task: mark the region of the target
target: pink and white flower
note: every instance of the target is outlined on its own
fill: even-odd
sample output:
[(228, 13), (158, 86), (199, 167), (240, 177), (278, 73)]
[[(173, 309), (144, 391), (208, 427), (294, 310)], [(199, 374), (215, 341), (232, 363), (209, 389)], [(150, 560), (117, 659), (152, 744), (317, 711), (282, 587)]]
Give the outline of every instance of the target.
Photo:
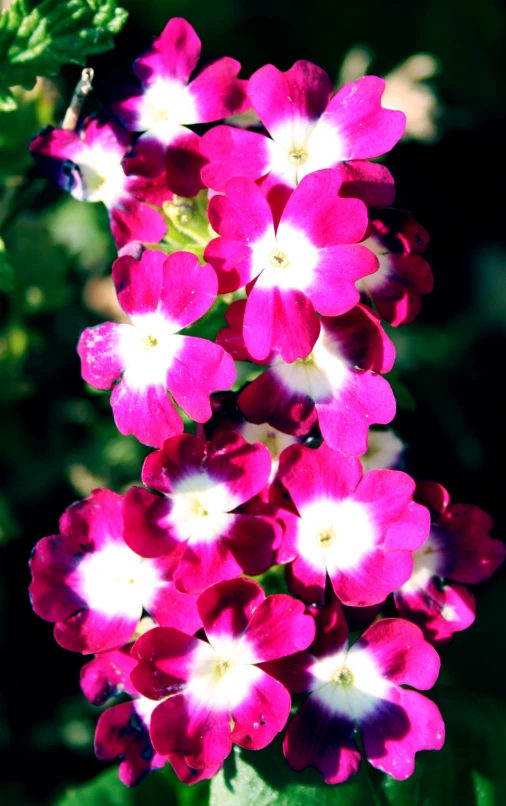
[(415, 319), (421, 309), (421, 296), (432, 291), (433, 279), (429, 265), (421, 256), (427, 247), (429, 240), (428, 233), (407, 211), (390, 208), (375, 208), (370, 213), (370, 223), (366, 239), (362, 242), (377, 255), (379, 262), (379, 269), (373, 274), (358, 281), (357, 286), (367, 298), (372, 299), (381, 317), (394, 326), (409, 324)]
[(197, 594), (213, 583), (239, 576), (243, 573), (253, 576), (264, 572), (270, 567), (278, 538), (278, 532), (274, 522), (267, 518), (237, 513), (236, 509), (257, 494), (267, 483), (272, 468), (268, 449), (259, 444), (251, 445), (234, 432), (222, 432), (207, 443), (195, 436), (183, 435), (167, 440), (162, 449), (149, 455), (144, 463), (142, 479), (146, 486), (161, 492), (161, 496), (135, 486), (126, 494), (124, 506), (125, 540), (136, 552), (146, 557), (154, 557), (170, 553), (180, 559), (173, 580), (180, 591)]
[(111, 86), (110, 109), (131, 132), (143, 132), (126, 164), (127, 173), (156, 177), (165, 170), (168, 185), (175, 193), (187, 197), (194, 196), (204, 186), (200, 178), (200, 170), (206, 161), (200, 151), (200, 137), (186, 126), (194, 124), (212, 122), (247, 108), (245, 87), (246, 82), (237, 78), (241, 63), (229, 57), (222, 58), (205, 67), (194, 79), (190, 80), (200, 58), (201, 42), (193, 28), (183, 18), (173, 18), (168, 23), (160, 36), (155, 39), (151, 48), (134, 62), (133, 69), (136, 80), (119, 87)]
[(101, 652), (123, 646), (132, 638), (144, 608), (161, 624), (174, 623), (181, 629), (193, 633), (201, 627), (194, 597), (183, 594), (174, 588), (172, 577), (175, 563), (173, 556), (146, 560), (130, 549), (123, 539), (122, 496), (107, 490), (94, 490), (90, 497), (68, 507), (60, 521), (60, 534), (44, 538), (35, 545), (30, 564), (33, 579), (29, 590), (34, 611), (45, 620), (55, 622), (54, 635), (58, 643), (65, 648), (85, 654)]
[(442, 486), (432, 482), (424, 482), (417, 485), (416, 498), (431, 508), (438, 516), (432, 524), (429, 535), (422, 547), (415, 552), (413, 573), (408, 581), (394, 593), (394, 600), (399, 614), (420, 626), (427, 640), (437, 645), (448, 643), (456, 631), (464, 630), (474, 622), (476, 607), (475, 598), (465, 585), (478, 583), (490, 577), (506, 558), (506, 548), (502, 542), (489, 536), (494, 523), (489, 515), (476, 506), (461, 504), (451, 504), (449, 494)]
[(86, 118), (78, 132), (54, 128), (46, 128), (31, 142), (30, 150), (40, 171), (77, 199), (89, 202), (103, 202), (108, 209), (112, 234), (119, 250), (132, 241), (156, 243), (162, 239), (167, 229), (162, 213), (150, 205), (161, 207), (164, 201), (170, 201), (173, 196), (163, 176), (150, 180), (135, 176), (127, 177), (123, 169), (123, 159), (132, 147), (132, 136), (116, 123), (97, 118)]
[(119, 760), (119, 777), (124, 784), (131, 787), (139, 784), (149, 772), (163, 767), (168, 760), (183, 783), (192, 784), (216, 774), (219, 767), (197, 770), (189, 768), (180, 754), (161, 755), (154, 750), (150, 736), (151, 715), (157, 703), (141, 696), (130, 680), (130, 673), (136, 665), (136, 660), (130, 654), (131, 644), (121, 649), (100, 654), (81, 669), (81, 687), (88, 700), (94, 705), (104, 705), (114, 696), (124, 693), (132, 696), (131, 700), (108, 708), (99, 717), (95, 734), (95, 753), (98, 759), (105, 761)]
[[(254, 423), (267, 423), (283, 432), (299, 436), (308, 434), (317, 421), (325, 441), (333, 448), (349, 455), (361, 455), (367, 451), (368, 426), (376, 423), (385, 424), (393, 419), (396, 407), (394, 395), (389, 384), (379, 373), (388, 372), (393, 366), (395, 355), (394, 347), (381, 326), (378, 315), (366, 306), (357, 305), (349, 312), (337, 317), (320, 317), (320, 334), (310, 354), (287, 364), (279, 355), (271, 354), (271, 367), (242, 390), (238, 398), (238, 405), (248, 420)], [(239, 345), (244, 301), (237, 301), (230, 306), (226, 316), (231, 326), (219, 332), (217, 340), (237, 358), (244, 360), (249, 354)]]
[(259, 182), (264, 192), (276, 206), (309, 174), (327, 168), (336, 169), (340, 173), (345, 191), (358, 189), (369, 204), (384, 205), (391, 204), (395, 195), (393, 180), (386, 167), (365, 161), (389, 151), (402, 136), (405, 126), (405, 114), (381, 108), (381, 97), (385, 88), (385, 80), (374, 76), (368, 76), (346, 85), (335, 94), (332, 81), (322, 69), (310, 62), (300, 60), (284, 73), (271, 65), (264, 66), (252, 75), (248, 83), (248, 95), (255, 111), (272, 137), (228, 126), (217, 126), (205, 135), (202, 142), (202, 150), (210, 162), (202, 169), (202, 178), (212, 190), (223, 191), (229, 179), (236, 176), (246, 177)]
[(299, 514), (297, 529), (290, 533), (291, 545), (285, 540), (282, 547), (284, 561), (293, 560), (286, 570), (290, 590), (308, 602), (324, 604), (327, 574), (337, 597), (343, 604), (362, 607), (378, 603), (408, 580), (413, 570), (412, 552), (421, 547), (429, 532), (430, 520), (428, 509), (412, 501), (416, 484), (406, 473), (389, 470), (373, 470), (363, 476), (360, 461), (332, 450), (324, 443), (316, 450), (298, 444), (288, 447), (281, 457), (278, 478), (289, 492)]
[(378, 265), (377, 258), (368, 248), (355, 243), (363, 238), (367, 225), (367, 209), (361, 200), (338, 197), (342, 179), (337, 171), (325, 170), (307, 176), (290, 197), (276, 227), (271, 208), (253, 181), (237, 177), (226, 184), (226, 196), (216, 195), (210, 201), (208, 212), (212, 228), (222, 236), (210, 242), (205, 251), (205, 258), (215, 268), (219, 281), (219, 293), (228, 293), (255, 281), (249, 293), (244, 316), (243, 334), (247, 349), (255, 359), (264, 360), (275, 346), (287, 362), (309, 355), (321, 329), (316, 311), (325, 316), (335, 316), (350, 310), (360, 299), (355, 283), (358, 279), (375, 271)]
[[(283, 743), (284, 753), (291, 767), (298, 771), (310, 766), (315, 767), (329, 784), (341, 783), (357, 772), (360, 764), (360, 753), (356, 743), (356, 734), (359, 727), (366, 758), (374, 766), (398, 780), (404, 780), (414, 772), (414, 757), (419, 750), (440, 750), (444, 742), (444, 723), (436, 704), (413, 689), (427, 690), (433, 686), (438, 676), (440, 661), (435, 649), (424, 640), (421, 630), (409, 622), (399, 619), (383, 619), (372, 624), (355, 644), (349, 649), (346, 623), (339, 609), (333, 620), (325, 610), (317, 615), (317, 637), (308, 652), (300, 652), (292, 658), (264, 665), (266, 670), (286, 685), (292, 693), (311, 692), (289, 724)], [(335, 610), (336, 604), (326, 610)]]
[(153, 711), (151, 721), (151, 739), (156, 750), (162, 754), (181, 753), (189, 766), (199, 769), (221, 764), (231, 751), (233, 743), (252, 750), (262, 749), (284, 728), (290, 711), (291, 699), (286, 687), (258, 667), (260, 663), (277, 659), (308, 647), (314, 636), (314, 623), (311, 616), (305, 615), (303, 604), (284, 594), (266, 597), (261, 587), (252, 580), (236, 579), (208, 587), (198, 598), (198, 609), (203, 622), (207, 641), (191, 637), (171, 628), (158, 628), (150, 631), (137, 640), (131, 653), (140, 662), (131, 675), (134, 685), (144, 696), (160, 701)]
[(127, 255), (118, 258), (113, 265), (113, 277), (120, 305), (131, 318), (131, 324), (106, 323), (85, 330), (80, 337), (78, 350), (82, 363), (82, 377), (93, 387), (105, 390), (114, 388), (110, 399), (116, 424), (122, 434), (133, 434), (144, 443), (158, 448), (167, 437), (183, 432), (183, 423), (167, 392), (189, 417), (202, 423), (211, 416), (209, 397), (212, 391), (229, 388), (235, 378), (235, 368), (232, 360), (222, 347), (202, 338), (177, 335), (180, 330), (192, 324), (208, 310), (216, 299), (217, 279), (211, 267), (200, 265), (196, 256), (186, 252), (179, 252), (166, 256), (163, 252), (145, 250), (138, 261)]

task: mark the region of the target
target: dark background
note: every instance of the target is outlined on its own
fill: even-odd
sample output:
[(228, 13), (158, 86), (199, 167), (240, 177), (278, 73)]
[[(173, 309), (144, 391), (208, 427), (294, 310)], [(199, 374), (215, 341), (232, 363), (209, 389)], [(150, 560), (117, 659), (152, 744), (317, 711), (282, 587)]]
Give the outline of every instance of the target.
[[(442, 72), (430, 82), (441, 98), (440, 134), (435, 143), (403, 142), (384, 160), (397, 181), (397, 205), (411, 210), (432, 235), (427, 255), (435, 276), (435, 288), (414, 325), (393, 334), (399, 354), (395, 369), (415, 400), (417, 409), (400, 411), (393, 425), (410, 447), (406, 466), (416, 478), (431, 478), (447, 486), (454, 501), (478, 504), (496, 517), (496, 537), (504, 536), (505, 435), (503, 378), (506, 348), (506, 230), (504, 225), (506, 76), (503, 61), (506, 19), (503, 6), (490, 0), (443, 0), (327, 2), (316, 0), (300, 4), (284, 0), (159, 0), (147, 2), (129, 1), (130, 18), (113, 51), (91, 60), (99, 79), (130, 63), (174, 15), (186, 16), (202, 38), (204, 60), (230, 54), (242, 62), (244, 78), (268, 61), (285, 70), (300, 57), (319, 63), (336, 81), (343, 57), (353, 45), (367, 45), (375, 53), (370, 72), (382, 75), (416, 52), (429, 52), (438, 58)], [(81, 205), (46, 187), (4, 235), (17, 277), (14, 295), (1, 298), (3, 322), (0, 338), (0, 433), (4, 482), (0, 505), (0, 568), (1, 642), (0, 755), (4, 781), (0, 785), (0, 801), (8, 806), (52, 803), (66, 785), (89, 779), (104, 767), (92, 755), (92, 735), (97, 712), (85, 702), (77, 686), (82, 659), (59, 648), (51, 637), (51, 626), (33, 615), (27, 598), (29, 552), (39, 538), (56, 532), (59, 514), (96, 482), (121, 490), (139, 477), (144, 448), (116, 434), (106, 397), (87, 393), (81, 380), (75, 346), (81, 328), (109, 317), (84, 305), (81, 291), (90, 278), (107, 275), (114, 255), (101, 205)], [(503, 572), (477, 590), (478, 620), (441, 652), (445, 674), (467, 688), (505, 697), (506, 657), (504, 647), (505, 585)], [(43, 121), (61, 116), (80, 71), (66, 68), (48, 110), (46, 99), (14, 125), (20, 127), (0, 168), (6, 176), (5, 160), (17, 159), (21, 170), (28, 167), (25, 145)]]

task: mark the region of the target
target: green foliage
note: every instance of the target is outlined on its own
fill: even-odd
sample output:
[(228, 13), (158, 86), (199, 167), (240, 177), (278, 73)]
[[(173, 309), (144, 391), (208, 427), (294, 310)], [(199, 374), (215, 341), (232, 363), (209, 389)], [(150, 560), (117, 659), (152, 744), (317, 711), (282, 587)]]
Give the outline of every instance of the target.
[(0, 237), (0, 292), (4, 292), (11, 291), (13, 287), (13, 271), (8, 261), (4, 241)]
[(17, 105), (14, 95), (9, 91), (9, 87), (20, 85), (28, 89), (32, 87), (37, 76), (51, 76), (57, 73), (62, 64), (69, 63), (85, 64), (86, 58), (113, 47), (113, 36), (120, 31), (128, 15), (124, 9), (117, 7), (116, 0), (44, 0), (33, 8), (28, 0), (14, 0), (10, 7), (4, 10), (0, 17), (0, 111), (12, 111)]

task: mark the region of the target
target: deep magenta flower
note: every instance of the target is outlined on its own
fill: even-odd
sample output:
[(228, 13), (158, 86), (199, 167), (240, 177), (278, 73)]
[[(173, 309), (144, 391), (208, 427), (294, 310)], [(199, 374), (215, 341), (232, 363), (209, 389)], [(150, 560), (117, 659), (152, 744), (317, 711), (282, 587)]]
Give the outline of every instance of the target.
[(155, 628), (139, 638), (131, 651), (140, 662), (131, 675), (133, 684), (144, 696), (161, 701), (154, 710), (151, 719), (151, 739), (156, 750), (163, 754), (182, 753), (187, 764), (198, 769), (221, 764), (231, 751), (233, 743), (254, 751), (266, 747), (285, 725), (290, 711), (291, 699), (286, 687), (260, 669), (258, 664), (292, 654), (309, 646), (314, 636), (314, 623), (310, 615), (305, 615), (303, 604), (282, 593), (266, 597), (261, 587), (252, 580), (236, 579), (211, 586), (200, 595), (197, 604), (208, 641), (190, 637), (170, 628)]
[(89, 202), (103, 202), (108, 209), (112, 234), (118, 249), (133, 241), (156, 243), (165, 235), (167, 228), (162, 213), (149, 205), (162, 206), (163, 202), (171, 200), (173, 196), (163, 176), (150, 180), (135, 176), (127, 177), (122, 167), (123, 159), (132, 146), (132, 136), (117, 124), (102, 119), (86, 118), (78, 132), (54, 128), (46, 128), (32, 140), (30, 150), (40, 171), (77, 199)]
[(248, 83), (248, 95), (253, 107), (272, 139), (261, 134), (227, 126), (217, 126), (205, 135), (202, 142), (202, 150), (210, 162), (202, 169), (202, 177), (208, 186), (217, 191), (223, 191), (229, 178), (240, 176), (256, 180), (273, 201), (282, 198), (306, 176), (321, 169), (332, 168), (338, 170), (346, 187), (359, 188), (372, 204), (383, 205), (392, 204), (395, 193), (392, 177), (383, 166), (365, 161), (389, 151), (402, 136), (405, 126), (404, 113), (381, 108), (381, 97), (385, 88), (385, 80), (369, 75), (347, 85), (334, 94), (333, 82), (322, 69), (310, 62), (300, 60), (284, 73), (272, 65), (262, 67), (252, 75)]
[[(285, 433), (301, 436), (309, 433), (317, 421), (324, 439), (331, 447), (349, 455), (361, 455), (367, 451), (368, 426), (376, 423), (385, 424), (393, 419), (396, 407), (394, 395), (389, 384), (379, 373), (388, 372), (393, 366), (395, 355), (394, 347), (381, 326), (379, 316), (366, 306), (357, 305), (349, 312), (337, 317), (320, 317), (320, 334), (310, 354), (287, 364), (279, 355), (270, 354), (271, 367), (243, 389), (238, 398), (238, 405), (248, 420), (254, 423), (267, 423)], [(241, 339), (242, 322), (245, 302), (241, 300), (232, 304), (226, 314), (230, 327), (220, 331), (217, 339), (238, 361), (250, 358)]]
[(178, 252), (167, 256), (162, 252), (145, 250), (138, 261), (127, 255), (118, 258), (113, 265), (113, 277), (120, 305), (131, 318), (131, 324), (106, 323), (85, 330), (80, 337), (78, 351), (82, 361), (82, 377), (93, 387), (106, 390), (114, 386), (111, 401), (116, 425), (122, 434), (133, 434), (144, 443), (158, 448), (167, 437), (183, 432), (183, 423), (166, 390), (187, 415), (199, 422), (205, 422), (211, 415), (209, 397), (212, 391), (229, 388), (235, 378), (235, 368), (232, 360), (222, 347), (202, 338), (177, 335), (178, 331), (192, 324), (208, 310), (216, 299), (217, 281), (212, 267), (200, 265), (195, 255), (185, 252)]
[(428, 510), (412, 500), (416, 484), (406, 473), (390, 470), (373, 470), (363, 476), (360, 461), (332, 450), (324, 443), (317, 450), (299, 445), (289, 446), (281, 455), (278, 478), (289, 492), (298, 512), (297, 529), (289, 533), (291, 545), (286, 541), (282, 547), (284, 561), (293, 560), (287, 571), (289, 589), (307, 602), (324, 603), (327, 574), (337, 597), (343, 604), (362, 607), (378, 603), (408, 580), (413, 570), (412, 552), (421, 547), (429, 532), (430, 518)]
[(143, 132), (126, 164), (126, 172), (155, 177), (165, 170), (168, 186), (176, 193), (186, 197), (193, 196), (204, 186), (200, 176), (200, 170), (206, 160), (200, 153), (200, 137), (186, 126), (193, 124), (212, 122), (247, 108), (245, 87), (246, 82), (237, 78), (241, 63), (229, 57), (222, 58), (205, 67), (194, 79), (190, 80), (200, 58), (201, 42), (191, 25), (182, 18), (173, 18), (168, 23), (160, 36), (155, 39), (151, 48), (134, 62), (133, 70), (137, 79), (121, 87), (111, 86), (109, 108), (131, 132)]
[(414, 755), (421, 750), (439, 750), (444, 742), (444, 724), (438, 708), (433, 702), (413, 689), (427, 690), (433, 686), (439, 673), (440, 661), (435, 649), (424, 640), (421, 630), (409, 622), (399, 619), (383, 619), (372, 624), (355, 644), (349, 649), (346, 623), (339, 608), (334, 604), (317, 614), (317, 636), (310, 650), (278, 662), (266, 664), (265, 669), (283, 682), (292, 693), (311, 692), (289, 724), (283, 743), (284, 753), (290, 765), (298, 771), (310, 766), (315, 767), (329, 784), (341, 783), (357, 772), (360, 764), (360, 754), (356, 742), (356, 734), (359, 727), (366, 757), (373, 766), (399, 780), (407, 779), (414, 771)]
[(140, 695), (130, 680), (130, 674), (137, 662), (130, 654), (131, 643), (120, 650), (102, 653), (84, 666), (81, 671), (81, 687), (86, 697), (93, 705), (102, 706), (115, 696), (126, 693), (133, 699), (108, 708), (99, 717), (96, 728), (94, 747), (97, 758), (104, 761), (119, 760), (119, 778), (127, 786), (137, 786), (149, 772), (164, 766), (167, 761), (171, 764), (177, 775), (184, 783), (193, 784), (216, 773), (220, 767), (213, 767), (202, 770), (191, 769), (185, 762), (181, 754), (171, 754), (166, 756), (156, 753), (152, 745), (149, 731), (152, 713), (157, 703)]
[(413, 573), (408, 581), (394, 593), (395, 604), (400, 615), (420, 626), (427, 640), (437, 645), (448, 643), (456, 631), (464, 630), (474, 622), (476, 607), (475, 598), (465, 585), (478, 583), (490, 577), (506, 558), (506, 546), (500, 541), (489, 536), (494, 523), (489, 515), (476, 506), (461, 504), (451, 504), (449, 494), (442, 486), (432, 482), (424, 482), (417, 485), (416, 498), (439, 515), (432, 524), (429, 535), (422, 547), (415, 552)]
[(203, 255), (218, 273), (220, 294), (233, 291), (255, 281), (249, 292), (244, 318), (244, 339), (249, 352), (255, 359), (264, 360), (275, 345), (286, 362), (309, 355), (321, 329), (316, 311), (325, 316), (339, 315), (351, 309), (360, 299), (355, 283), (358, 279), (375, 271), (378, 266), (378, 258), (366, 247), (355, 243), (363, 238), (367, 225), (367, 208), (361, 201), (337, 196), (342, 182), (337, 171), (327, 170), (308, 175), (291, 195), (276, 227), (271, 208), (255, 183), (248, 179), (236, 178), (227, 182), (226, 195), (215, 195), (209, 203), (209, 219), (214, 230), (223, 236), (210, 242)]
[(171, 552), (180, 558), (173, 578), (180, 591), (197, 594), (210, 585), (245, 573), (252, 576), (265, 572), (270, 567), (279, 535), (273, 521), (257, 516), (235, 513), (236, 509), (257, 494), (267, 484), (271, 469), (269, 450), (260, 444), (251, 445), (234, 432), (222, 432), (207, 443), (195, 436), (183, 435), (167, 440), (161, 449), (149, 455), (144, 463), (142, 478), (144, 485), (160, 492), (161, 496), (135, 486), (126, 494), (124, 503), (125, 541), (142, 556), (155, 557)]
[(421, 297), (431, 291), (433, 286), (433, 278), (429, 265), (421, 256), (427, 247), (429, 240), (427, 231), (406, 211), (392, 208), (376, 208), (370, 211), (370, 222), (366, 239), (362, 242), (377, 255), (379, 262), (379, 269), (373, 274), (358, 281), (357, 286), (367, 298), (372, 300), (382, 318), (394, 326), (410, 324), (419, 313), (421, 306)]
[(174, 557), (144, 559), (129, 548), (123, 539), (122, 496), (107, 490), (94, 490), (90, 497), (74, 504), (66, 510), (60, 521), (60, 535), (44, 538), (35, 546), (31, 560), (32, 583), (29, 588), (34, 611), (45, 620), (55, 623), (54, 634), (58, 643), (65, 648), (85, 654), (101, 652), (123, 646), (131, 639), (144, 609), (157, 619), (159, 624), (174, 623), (191, 634), (201, 627), (194, 597), (180, 593), (173, 585)]

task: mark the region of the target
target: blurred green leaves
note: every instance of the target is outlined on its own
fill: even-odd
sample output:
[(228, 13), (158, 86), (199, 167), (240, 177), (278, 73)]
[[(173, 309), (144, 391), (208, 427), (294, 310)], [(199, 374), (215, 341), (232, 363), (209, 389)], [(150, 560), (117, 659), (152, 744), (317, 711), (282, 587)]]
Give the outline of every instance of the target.
[(16, 98), (8, 89), (18, 84), (28, 89), (34, 85), (37, 76), (51, 76), (57, 73), (63, 63), (84, 64), (88, 57), (113, 47), (113, 38), (121, 29), (127, 18), (127, 11), (118, 7), (115, 0), (45, 0), (34, 7), (28, 0), (14, 0), (10, 7), (4, 10), (0, 17), (0, 111), (11, 111), (17, 108)]

